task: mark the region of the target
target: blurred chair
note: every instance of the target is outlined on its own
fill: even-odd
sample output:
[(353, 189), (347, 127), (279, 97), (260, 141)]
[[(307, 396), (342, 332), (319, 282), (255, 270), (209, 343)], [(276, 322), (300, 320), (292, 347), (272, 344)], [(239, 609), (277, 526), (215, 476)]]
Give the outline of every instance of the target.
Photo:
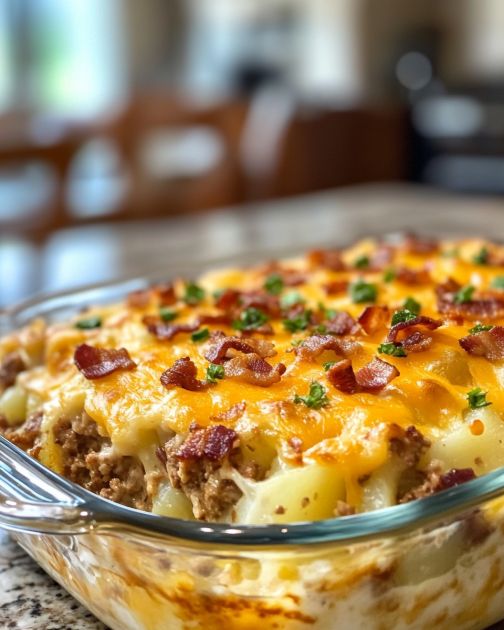
[(128, 166), (130, 181), (130, 211), (134, 217), (142, 216), (161, 216), (169, 214), (184, 213), (235, 204), (244, 200), (244, 185), (239, 156), (239, 150), (247, 108), (246, 103), (233, 100), (211, 105), (199, 105), (164, 92), (155, 92), (141, 95), (134, 98), (122, 121), (125, 132), (122, 137), (121, 151)]

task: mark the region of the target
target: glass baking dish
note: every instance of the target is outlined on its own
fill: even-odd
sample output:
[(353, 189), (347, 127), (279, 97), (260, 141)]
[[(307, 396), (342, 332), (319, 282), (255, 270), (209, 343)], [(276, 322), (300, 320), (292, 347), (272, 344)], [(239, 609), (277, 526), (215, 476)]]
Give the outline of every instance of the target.
[[(241, 526), (176, 520), (134, 510), (92, 495), (33, 461), (27, 466), (25, 456), (3, 442), (0, 446), (0, 525), (12, 531), (19, 544), (57, 581), (113, 630), (243, 630), (346, 629), (387, 630), (391, 628), (480, 630), (504, 617), (504, 468), (467, 483), (417, 501), (369, 513), (321, 521), (269, 526)], [(55, 322), (90, 304), (110, 302), (162, 278), (150, 276), (35, 299), (0, 313), (0, 335), (39, 316)], [(197, 267), (177, 268), (177, 274), (194, 275)]]

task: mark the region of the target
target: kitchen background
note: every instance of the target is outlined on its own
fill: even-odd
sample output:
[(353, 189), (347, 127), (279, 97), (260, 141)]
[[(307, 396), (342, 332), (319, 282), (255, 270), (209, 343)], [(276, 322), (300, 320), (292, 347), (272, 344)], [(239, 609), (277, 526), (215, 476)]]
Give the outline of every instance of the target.
[[(380, 181), (383, 191), (424, 190), (495, 196), (504, 193), (504, 5), (500, 0), (216, 0), (0, 0), (0, 307), (37, 292), (68, 287), (157, 266), (149, 238), (187, 258), (194, 254), (189, 232), (198, 232), (204, 253), (221, 254), (220, 224), (232, 240), (233, 224), (267, 212), (272, 200), (355, 186), (373, 192)], [(293, 206), (287, 201), (278, 206), (286, 222)], [(134, 253), (143, 252), (141, 264), (123, 264)], [(307, 197), (304, 212), (309, 213), (312, 197)], [(214, 212), (232, 206), (232, 213)]]

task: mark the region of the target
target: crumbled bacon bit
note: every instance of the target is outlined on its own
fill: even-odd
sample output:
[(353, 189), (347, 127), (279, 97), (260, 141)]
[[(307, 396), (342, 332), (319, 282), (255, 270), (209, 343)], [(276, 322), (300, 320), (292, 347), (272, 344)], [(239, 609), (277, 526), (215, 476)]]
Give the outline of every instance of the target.
[(390, 318), (390, 310), (385, 306), (378, 306), (375, 305), (366, 307), (358, 318), (358, 323), (367, 334), (372, 334), (387, 326)]
[(410, 320), (397, 323), (391, 328), (387, 337), (387, 342), (391, 342), (395, 343), (400, 333), (403, 331), (418, 327), (424, 327), (430, 330), (435, 330), (444, 323), (440, 320), (436, 320), (426, 316), (419, 315)]
[(451, 278), (448, 281), (436, 287), (437, 303), (437, 307), (439, 312), (447, 315), (451, 318), (456, 317), (462, 317), (468, 320), (493, 319), (504, 317), (504, 298), (499, 295), (490, 292), (485, 296), (462, 303), (455, 303), (454, 299), (457, 292), (461, 289), (461, 285)]
[(215, 425), (205, 428), (199, 428), (193, 429), (187, 438), (177, 451), (176, 456), (179, 460), (188, 461), (186, 460), (197, 461), (205, 459), (215, 462), (218, 462), (224, 459), (237, 446), (238, 438), (238, 434), (233, 430), (222, 425)]
[(219, 296), (215, 301), (215, 306), (220, 309), (226, 312), (239, 305), (240, 292), (236, 290), (232, 289), (225, 289)]
[(469, 355), (484, 357), (490, 360), (499, 360), (504, 359), (504, 327), (500, 326), (495, 326), (490, 330), (477, 333), (466, 336), (459, 340), (460, 345)]
[(355, 376), (358, 384), (363, 390), (372, 393), (378, 392), (387, 385), (400, 374), (396, 367), (378, 358), (374, 358), (372, 361), (357, 371)]
[(396, 270), (395, 278), (401, 283), (413, 286), (424, 285), (431, 283), (431, 277), (429, 271), (426, 269), (415, 270), (408, 268), (403, 267)]
[(346, 269), (346, 267), (341, 257), (340, 251), (336, 250), (313, 250), (307, 254), (308, 262), (312, 268), (325, 268), (334, 271), (342, 271)]
[(146, 307), (149, 305), (151, 298), (151, 289), (144, 289), (135, 291), (129, 293), (127, 297), (127, 305), (132, 308), (137, 308), (141, 309)]
[(154, 316), (145, 316), (142, 321), (147, 328), (149, 332), (159, 340), (165, 341), (173, 339), (177, 334), (195, 332), (200, 327), (200, 323), (196, 321), (192, 323), (184, 324), (175, 324), (164, 322), (160, 319)]
[(229, 350), (235, 350), (244, 354), (255, 353), (264, 358), (274, 356), (276, 352), (272, 343), (264, 340), (256, 339), (248, 339), (245, 341), (239, 337), (229, 336), (218, 336), (213, 338), (205, 355), (205, 356), (211, 363), (222, 364), (229, 358), (228, 353)]
[(402, 347), (406, 350), (407, 353), (411, 353), (422, 352), (428, 350), (432, 344), (433, 340), (431, 336), (424, 333), (420, 331), (414, 331), (404, 339), (401, 343)]
[(203, 314), (199, 316), (196, 321), (198, 327), (209, 324), (212, 325), (229, 325), (232, 323), (232, 319), (229, 314), (223, 313), (221, 314)]
[(454, 468), (445, 473), (440, 477), (438, 490), (443, 490), (460, 485), (469, 481), (476, 478), (475, 471), (471, 468), (456, 469)]
[(164, 306), (170, 306), (176, 303), (177, 299), (174, 286), (170, 283), (165, 284), (157, 285), (152, 288), (158, 298), (161, 305)]
[(210, 417), (212, 421), (221, 422), (235, 422), (241, 418), (244, 413), (246, 409), (246, 403), (244, 400), (233, 405), (225, 411)]
[(245, 310), (249, 308), (254, 308), (258, 309), (269, 316), (273, 318), (279, 317), (281, 312), (279, 298), (264, 291), (250, 291), (240, 293), (239, 303), (242, 310)]
[(439, 249), (439, 244), (438, 240), (418, 236), (413, 234), (409, 234), (405, 236), (404, 245), (405, 250), (409, 253), (421, 255), (435, 254)]
[(349, 394), (354, 394), (360, 390), (350, 359), (344, 359), (331, 366), (327, 372), (327, 377), (330, 383), (340, 391)]
[(131, 358), (128, 352), (125, 348), (115, 349), (107, 349), (90, 346), (86, 344), (81, 344), (76, 349), (74, 355), (74, 361), (76, 366), (86, 379), (91, 380), (101, 378), (110, 374), (118, 370), (130, 370), (136, 368), (136, 364)]
[(175, 361), (172, 367), (167, 369), (161, 376), (160, 380), (163, 386), (168, 389), (175, 387), (179, 387), (191, 391), (200, 391), (206, 389), (208, 384), (196, 378), (197, 373), (197, 369), (193, 361), (188, 356)]
[(330, 350), (334, 351), (338, 355), (346, 356), (350, 354), (360, 347), (358, 343), (349, 339), (340, 339), (332, 335), (312, 335), (304, 340), (301, 344), (293, 350), (299, 358), (303, 360), (312, 361), (325, 351)]
[(348, 281), (344, 280), (338, 281), (333, 281), (323, 285), (323, 287), (327, 295), (331, 296), (341, 294), (346, 292), (348, 287)]
[(399, 375), (399, 371), (392, 365), (378, 358), (376, 358), (355, 373), (350, 360), (343, 360), (330, 367), (327, 373), (328, 378), (332, 385), (344, 393), (351, 394), (360, 392), (377, 393), (382, 389), (390, 382)]
[(355, 320), (347, 312), (343, 311), (337, 313), (334, 317), (326, 321), (325, 324), (326, 330), (329, 334), (342, 336), (350, 334), (355, 334), (361, 329)]
[(280, 381), (281, 375), (285, 372), (286, 367), (283, 363), (279, 363), (274, 367), (258, 355), (254, 353), (236, 356), (225, 363), (225, 371), (226, 377), (237, 379), (246, 383), (265, 387), (269, 386)]

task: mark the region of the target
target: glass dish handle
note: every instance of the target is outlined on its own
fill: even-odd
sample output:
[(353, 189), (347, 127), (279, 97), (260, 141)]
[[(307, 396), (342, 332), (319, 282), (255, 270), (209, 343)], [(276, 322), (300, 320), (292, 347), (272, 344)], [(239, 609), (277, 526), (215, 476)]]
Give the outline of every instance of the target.
[(87, 507), (85, 492), (46, 468), (0, 435), (0, 527), (16, 532), (28, 532), (50, 534), (75, 534), (90, 531), (95, 524), (92, 512)]

